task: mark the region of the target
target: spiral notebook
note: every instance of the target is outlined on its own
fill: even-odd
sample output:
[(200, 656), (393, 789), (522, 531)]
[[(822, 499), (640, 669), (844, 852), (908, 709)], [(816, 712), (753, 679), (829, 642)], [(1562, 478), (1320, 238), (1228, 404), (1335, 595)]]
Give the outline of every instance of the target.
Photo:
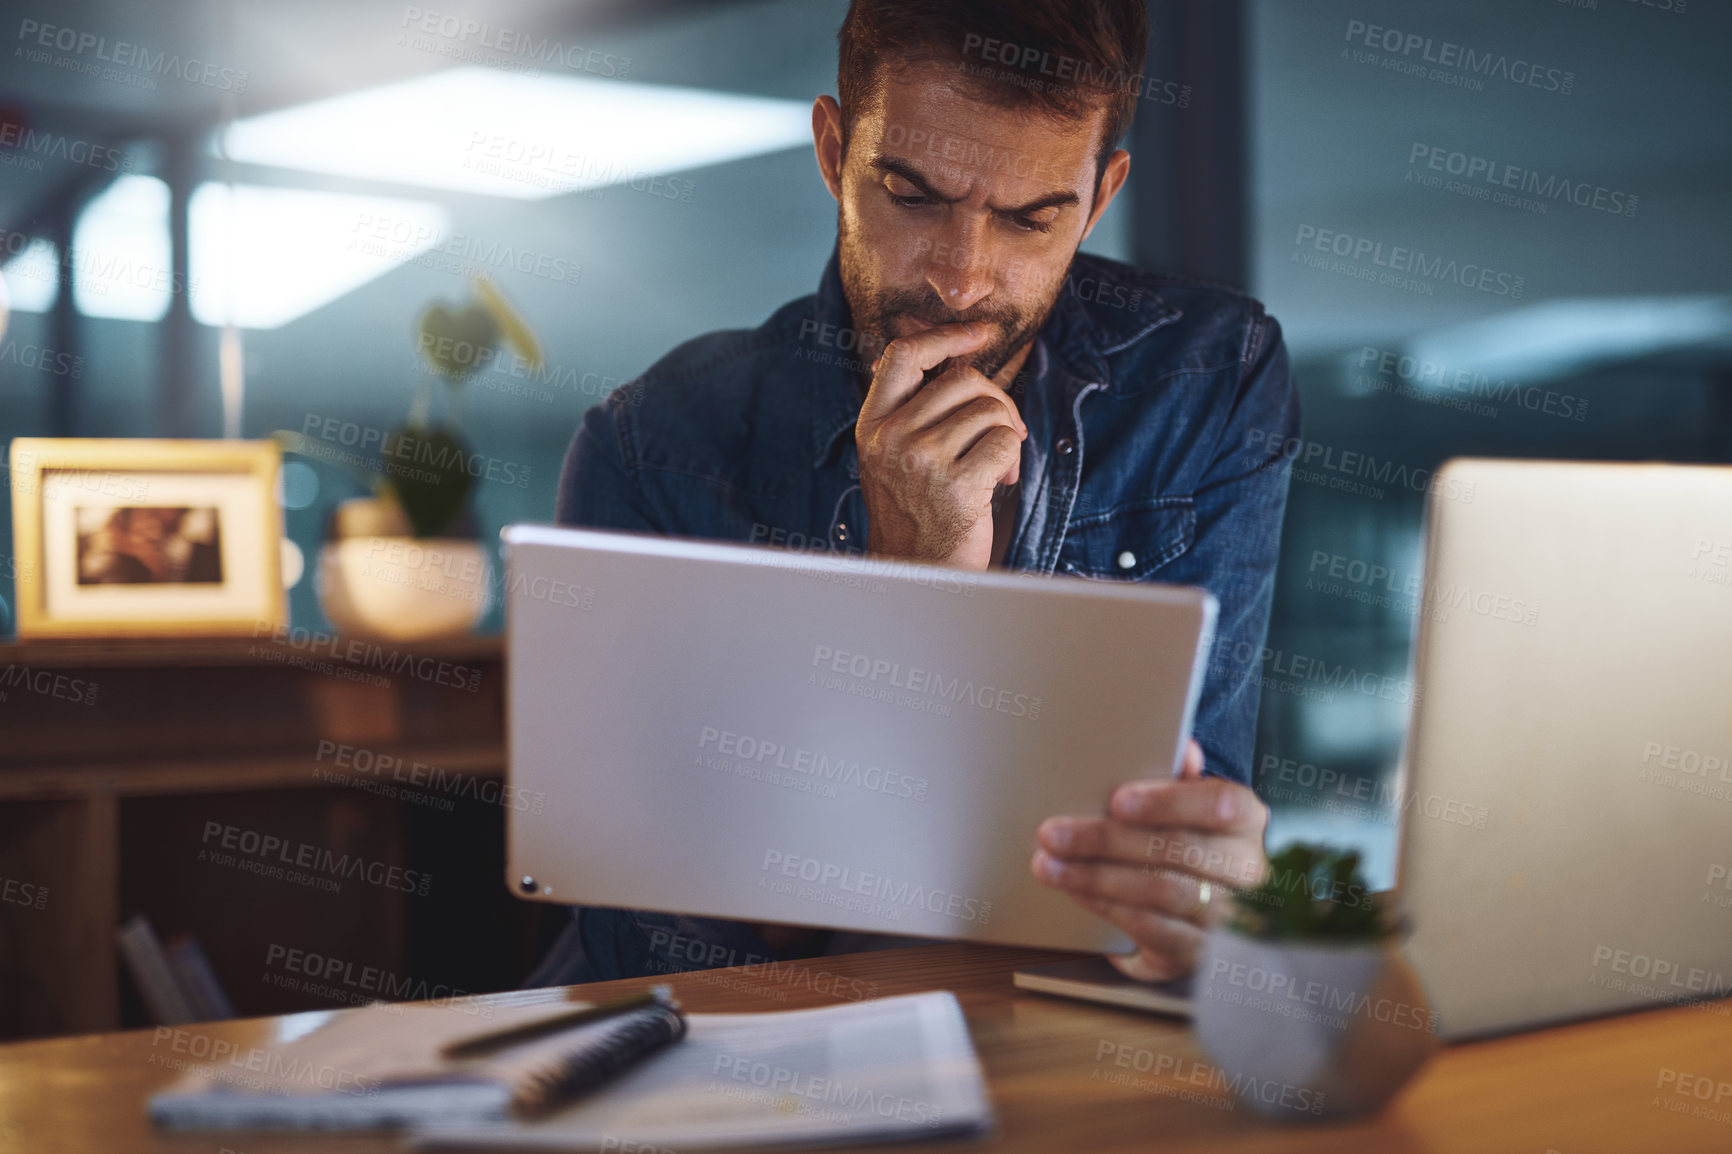
[[(226, 1048), (220, 1055), (210, 1047), (176, 1085), (151, 1099), (151, 1118), (161, 1126), (185, 1129), (305, 1129), (378, 1130), (486, 1122), (537, 1115), (564, 1104), (685, 1034), (685, 1018), (664, 997), (635, 1009), (549, 1031), (585, 1004), (566, 1002), (502, 1005), (465, 1001), (437, 1004), (378, 1004), (316, 1017), (309, 1033), (278, 1044)], [(504, 1041), (464, 1055), (462, 1048), (481, 1035), (507, 1035)]]

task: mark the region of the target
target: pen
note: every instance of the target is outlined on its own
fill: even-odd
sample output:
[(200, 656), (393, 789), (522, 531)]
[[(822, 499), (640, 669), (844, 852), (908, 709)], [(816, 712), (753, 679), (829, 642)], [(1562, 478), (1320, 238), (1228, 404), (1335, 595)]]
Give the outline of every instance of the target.
[(441, 1048), (440, 1055), (446, 1058), (468, 1057), (484, 1051), (534, 1038), (578, 1024), (603, 1019), (658, 1003), (672, 1005), (671, 987), (659, 984), (650, 991), (578, 1009), (546, 1019), (467, 1036), (448, 1043)]

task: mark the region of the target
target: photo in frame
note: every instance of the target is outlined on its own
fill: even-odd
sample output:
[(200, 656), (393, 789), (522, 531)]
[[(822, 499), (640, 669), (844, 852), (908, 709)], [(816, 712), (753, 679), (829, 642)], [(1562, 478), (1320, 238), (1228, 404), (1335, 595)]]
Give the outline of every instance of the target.
[(278, 498), (281, 451), (272, 441), (17, 438), (10, 445), (10, 471), (18, 594), (17, 632), (20, 638), (259, 635), (287, 621), (280, 562), (282, 519)]

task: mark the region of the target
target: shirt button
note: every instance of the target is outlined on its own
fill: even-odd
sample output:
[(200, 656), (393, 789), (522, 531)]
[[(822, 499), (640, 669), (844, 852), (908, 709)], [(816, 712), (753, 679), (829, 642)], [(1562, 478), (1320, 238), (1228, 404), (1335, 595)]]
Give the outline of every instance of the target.
[(835, 533), (836, 539), (840, 542), (844, 542), (848, 541), (849, 531), (845, 522), (838, 522), (835, 529)]
[(1059, 454), (1065, 456), (1071, 455), (1074, 451), (1075, 447), (1073, 440), (1067, 437), (1059, 439), (1056, 443), (1056, 448)]
[(1119, 568), (1127, 570), (1133, 568), (1136, 563), (1136, 557), (1131, 551), (1122, 551), (1117, 558), (1117, 563)]

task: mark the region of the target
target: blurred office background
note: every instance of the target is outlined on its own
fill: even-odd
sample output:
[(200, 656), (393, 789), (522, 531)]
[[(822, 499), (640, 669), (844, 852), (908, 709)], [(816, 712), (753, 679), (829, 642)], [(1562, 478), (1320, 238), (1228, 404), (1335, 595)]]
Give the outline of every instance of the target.
[[(813, 290), (834, 238), (834, 213), (809, 151), (810, 100), (833, 89), (841, 0), (437, 0), (439, 6), (348, 0), (3, 1), (6, 67), (0, 77), (0, 268), (14, 313), (0, 349), (0, 442), (19, 436), (246, 436), (310, 429), (337, 449), (398, 424), (427, 371), (416, 352), (414, 320), (428, 302), (465, 298), (471, 271), (490, 274), (542, 338), (546, 368), (485, 371), (464, 388), (463, 423), (474, 450), (513, 469), (476, 490), (483, 540), (509, 521), (550, 519), (559, 461), (584, 410), (687, 336), (756, 324), (781, 303)], [(1131, 184), (1087, 249), (1247, 288), (1282, 322), (1306, 404), (1265, 675), (1258, 753), (1260, 785), (1277, 808), (1276, 838), (1319, 832), (1365, 846), (1376, 881), (1392, 876), (1400, 751), (1429, 469), (1460, 454), (1726, 462), (1732, 455), (1732, 79), (1723, 61), (1732, 19), (1720, 5), (1609, 0), (1154, 1), (1148, 92), (1136, 111)], [(293, 458), (283, 484), (289, 534), (310, 562), (333, 505), (364, 490), (340, 468)], [(290, 591), (295, 624), (324, 625), (310, 575)], [(1480, 71), (1434, 63), (1446, 41), (1492, 62)], [(0, 541), (10, 541), (10, 507), (0, 502)]]

